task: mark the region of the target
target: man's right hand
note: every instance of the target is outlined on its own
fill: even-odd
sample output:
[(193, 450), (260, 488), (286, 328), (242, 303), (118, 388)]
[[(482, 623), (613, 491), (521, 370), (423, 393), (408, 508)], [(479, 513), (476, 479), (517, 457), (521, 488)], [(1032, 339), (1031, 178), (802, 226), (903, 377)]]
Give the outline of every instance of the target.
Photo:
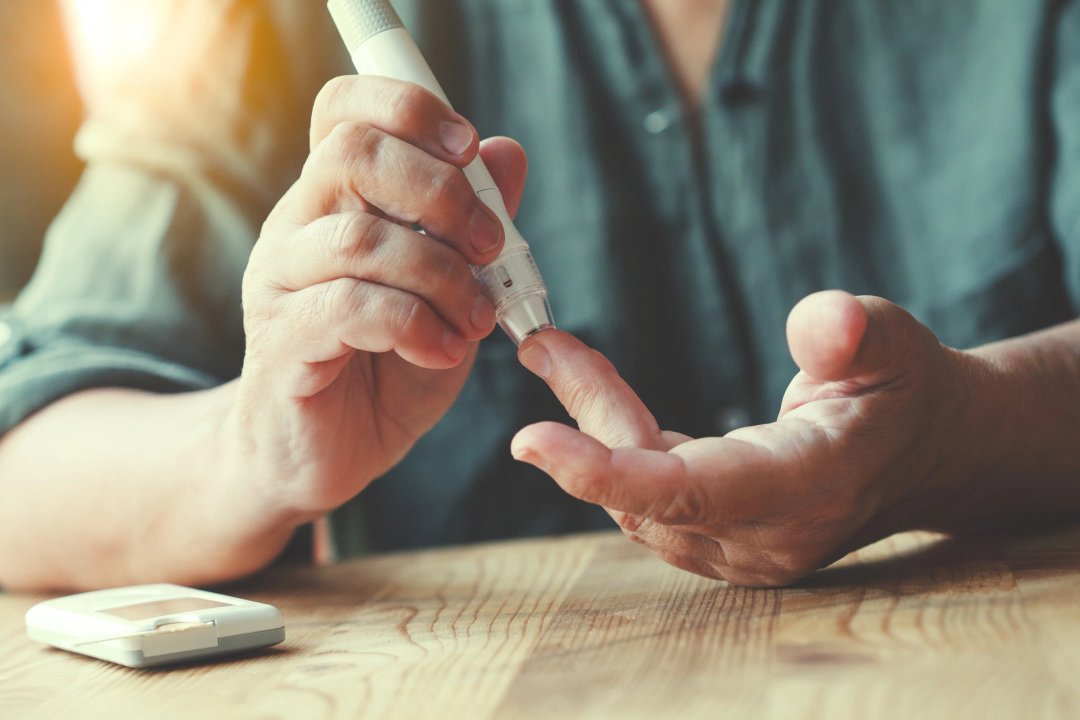
[(251, 256), (242, 285), (247, 353), (226, 435), (242, 482), (252, 477), (281, 504), (302, 516), (315, 517), (345, 502), (397, 462), (446, 411), (465, 382), (479, 343), (495, 326), (494, 306), (482, 295), (468, 265), (490, 263), (500, 252), (504, 236), (496, 216), (477, 198), (461, 170), (480, 152), (502, 191), (511, 214), (517, 210), (527, 165), (521, 146), (503, 137), (480, 143), (472, 125), (429, 92), (415, 85), (373, 76), (349, 76), (328, 82), (316, 101), (311, 126), (311, 152), (300, 177), (272, 211)]

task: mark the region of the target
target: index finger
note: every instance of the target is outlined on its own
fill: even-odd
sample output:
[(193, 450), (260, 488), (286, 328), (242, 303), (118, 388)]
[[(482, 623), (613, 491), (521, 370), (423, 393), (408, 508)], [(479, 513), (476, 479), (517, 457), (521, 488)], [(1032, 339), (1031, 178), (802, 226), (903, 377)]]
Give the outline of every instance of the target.
[(438, 159), (463, 167), (475, 157), (479, 142), (478, 133), (470, 122), (431, 92), (415, 84), (374, 75), (336, 77), (324, 86), (315, 100), (310, 127), (310, 143), (312, 150), (341, 123), (364, 123), (416, 146)]
[(784, 486), (782, 468), (761, 449), (751, 444), (728, 438), (711, 438), (689, 441), (668, 452), (632, 447), (609, 448), (588, 435), (557, 423), (543, 422), (524, 428), (513, 437), (511, 451), (516, 459), (536, 466), (549, 475), (569, 494), (608, 509), (645, 517), (659, 524), (707, 528), (713, 531), (725, 524), (759, 518), (775, 506)]
[(609, 447), (633, 447), (657, 449), (667, 449), (656, 420), (637, 395), (621, 377), (608, 359), (566, 332), (550, 329), (536, 334), (523, 342), (519, 351), (519, 359), (525, 367), (544, 379), (571, 416), (577, 421), (581, 430)]

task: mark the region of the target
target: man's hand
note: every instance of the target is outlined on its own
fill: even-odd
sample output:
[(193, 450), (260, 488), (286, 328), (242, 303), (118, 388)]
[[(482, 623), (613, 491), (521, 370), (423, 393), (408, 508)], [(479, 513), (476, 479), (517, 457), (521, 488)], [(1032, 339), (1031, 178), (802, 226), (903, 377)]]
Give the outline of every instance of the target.
[(929, 518), (966, 480), (965, 450), (960, 429), (972, 359), (939, 344), (931, 332), (899, 307), (880, 299), (830, 291), (809, 296), (794, 308), (788, 320), (788, 347), (801, 370), (789, 385), (776, 423), (738, 429), (725, 436), (696, 439), (663, 430), (607, 360), (565, 333), (547, 330), (526, 341), (520, 350), (521, 363), (545, 379), (580, 426), (581, 432), (556, 423), (541, 423), (521, 430), (512, 443), (513, 456), (547, 471), (569, 494), (605, 507), (629, 537), (650, 547), (663, 559), (680, 568), (741, 584), (770, 586), (790, 583), (861, 545)]
[(490, 263), (500, 252), (504, 233), (496, 215), (477, 198), (461, 169), (481, 153), (514, 213), (523, 187), (526, 162), (520, 146), (502, 137), (480, 144), (473, 125), (420, 86), (372, 76), (341, 77), (326, 85), (316, 102), (311, 125), (311, 153), (300, 178), (273, 210), (254, 250), (242, 284), (247, 352), (228, 437), (237, 437), (239, 476), (256, 477), (276, 500), (302, 516), (316, 516), (343, 503), (402, 458), (416, 440), (442, 416), (464, 384), (479, 341), (495, 327), (494, 307), (483, 295), (468, 265)]
[[(5, 588), (68, 590), (153, 582), (205, 585), (235, 579), (267, 565), (286, 544), (297, 526), (345, 502), (398, 460), (441, 417), (465, 381), (479, 340), (493, 330), (496, 317), (468, 266), (492, 261), (502, 246), (502, 227), (469, 186), (460, 169), (482, 154), (512, 213), (520, 197), (527, 163), (519, 145), (502, 137), (480, 143), (473, 126), (433, 95), (415, 85), (363, 75), (337, 79), (323, 88), (311, 119), (311, 153), (300, 177), (267, 218), (247, 266), (242, 285), (246, 348), (241, 378), (209, 390), (171, 394), (108, 388), (81, 391), (49, 405), (0, 438), (0, 579)], [(181, 215), (222, 197), (206, 196), (170, 210)], [(169, 179), (154, 179), (147, 187), (171, 188)]]

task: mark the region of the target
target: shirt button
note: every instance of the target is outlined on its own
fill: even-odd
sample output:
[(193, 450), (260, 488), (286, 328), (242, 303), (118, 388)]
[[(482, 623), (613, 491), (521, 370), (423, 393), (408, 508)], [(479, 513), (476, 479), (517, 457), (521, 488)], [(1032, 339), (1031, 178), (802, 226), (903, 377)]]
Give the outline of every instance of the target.
[(662, 133), (670, 127), (672, 123), (672, 118), (669, 111), (662, 109), (658, 109), (646, 115), (642, 122), (642, 126), (647, 133), (655, 135)]
[(736, 429), (749, 425), (752, 421), (749, 413), (745, 408), (738, 406), (730, 406), (723, 408), (717, 412), (714, 423), (715, 429), (719, 435), (724, 435)]

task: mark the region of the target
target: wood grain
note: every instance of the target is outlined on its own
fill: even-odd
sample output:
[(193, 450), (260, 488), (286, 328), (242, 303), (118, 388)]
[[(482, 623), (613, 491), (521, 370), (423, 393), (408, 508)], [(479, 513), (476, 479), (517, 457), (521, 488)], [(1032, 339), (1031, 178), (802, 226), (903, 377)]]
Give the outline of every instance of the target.
[(225, 591), (277, 604), (286, 616), (288, 639), (279, 649), (229, 661), (157, 671), (136, 671), (45, 648), (26, 639), (21, 614), (40, 597), (0, 595), (0, 718), (359, 718), (462, 717), (777, 718), (1074, 718), (1080, 716), (1080, 525), (1033, 534), (951, 540), (927, 534), (901, 534), (863, 550), (791, 589), (761, 590), (732, 587), (672, 569), (617, 534), (599, 534), (376, 557), (325, 568), (276, 569), (262, 578)]

